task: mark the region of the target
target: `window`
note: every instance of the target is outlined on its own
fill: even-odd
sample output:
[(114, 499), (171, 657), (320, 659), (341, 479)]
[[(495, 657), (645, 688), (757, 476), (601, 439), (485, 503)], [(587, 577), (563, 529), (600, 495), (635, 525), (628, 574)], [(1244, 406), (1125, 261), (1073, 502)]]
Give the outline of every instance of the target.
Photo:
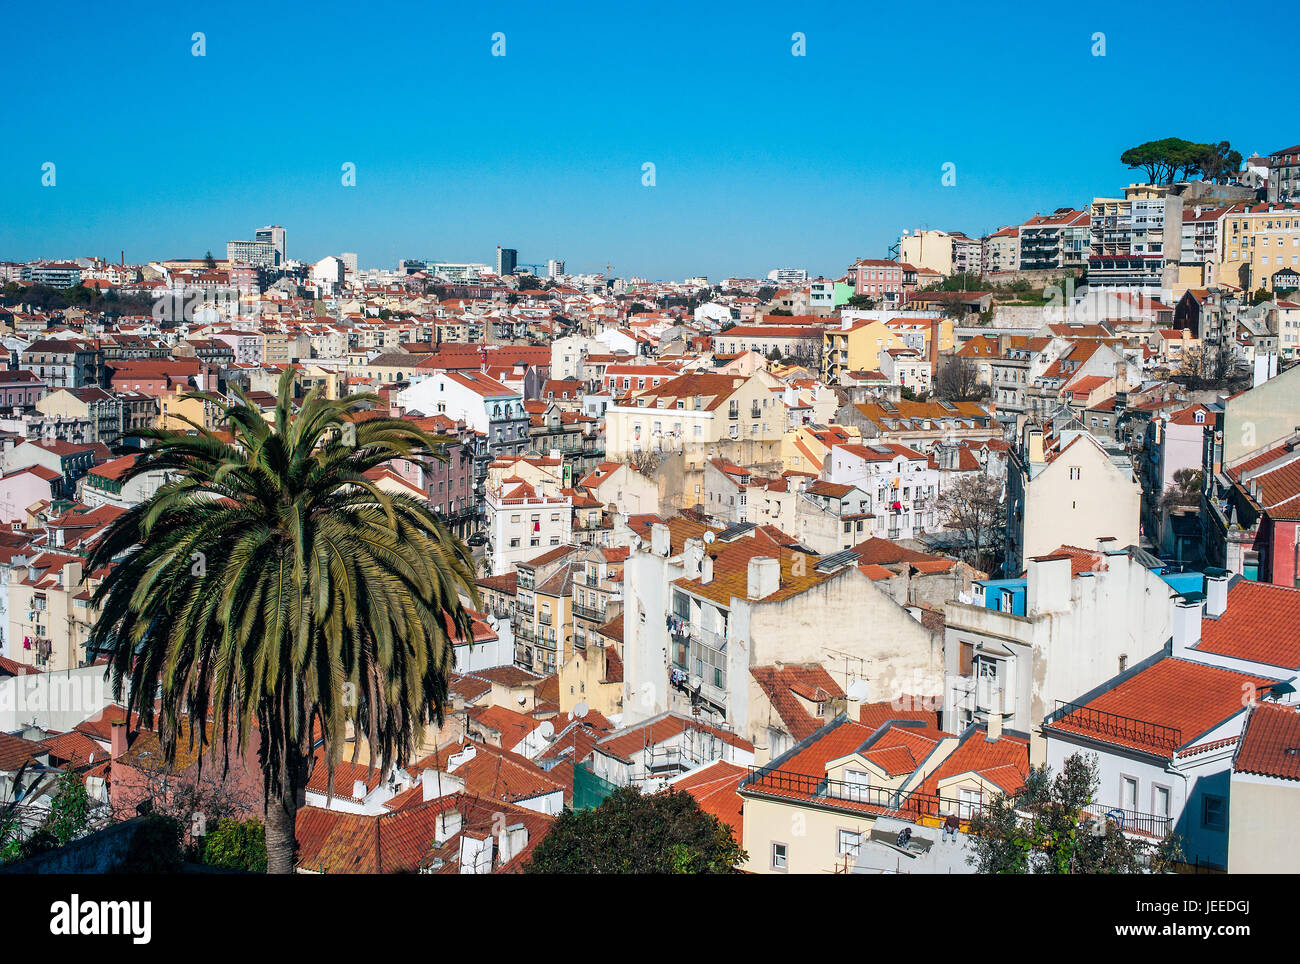
[(868, 800), (870, 787), (870, 773), (863, 771), (848, 769), (844, 770), (844, 784), (841, 790), (841, 798), (858, 801)]
[(1161, 786), (1153, 785), (1153, 798), (1152, 811), (1155, 816), (1168, 818), (1170, 815), (1170, 788)]
[(857, 858), (859, 854), (861, 837), (860, 832), (839, 829), (837, 833), (837, 855)]
[(980, 807), (980, 791), (962, 787), (959, 791), (958, 808), (959, 819), (970, 820)]
[(1207, 794), (1202, 797), (1202, 824), (1205, 829), (1220, 831), (1227, 830), (1227, 802), (1225, 798), (1218, 796)]
[(1077, 480), (1081, 479), (1081, 467), (1077, 466), (1071, 466), (1069, 470), (1069, 478), (1072, 480)]
[(1132, 811), (1136, 811), (1137, 807), (1138, 781), (1136, 778), (1124, 776), (1121, 779), (1121, 807), (1125, 810)]
[(778, 843), (774, 842), (772, 845), (771, 860), (771, 869), (783, 872), (787, 869), (787, 845), (783, 843)]

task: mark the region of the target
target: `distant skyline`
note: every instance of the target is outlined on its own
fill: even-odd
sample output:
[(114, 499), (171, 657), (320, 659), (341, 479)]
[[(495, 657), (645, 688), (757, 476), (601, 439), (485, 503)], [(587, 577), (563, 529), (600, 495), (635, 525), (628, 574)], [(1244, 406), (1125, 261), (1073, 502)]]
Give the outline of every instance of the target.
[[(521, 264), (563, 259), (568, 270), (675, 280), (691, 275), (760, 277), (781, 266), (837, 278), (856, 257), (884, 257), (902, 229), (939, 228), (979, 235), (1052, 209), (1115, 193), (1143, 175), (1118, 163), (1123, 149), (1161, 136), (1229, 142), (1246, 157), (1300, 142), (1300, 128), (1288, 125), (1292, 45), (1288, 31), (1265, 29), (1293, 8), (1269, 1), (1242, 18), (1204, 2), (1158, 7), (1106, 1), (1082, 7), (949, 4), (815, 7), (761, 2), (725, 9), (685, 2), (501, 4), (467, 10), (428, 4), (319, 3), (298, 13), (273, 4), (95, 5), (73, 0), (54, 22), (35, 4), (10, 8), (5, 19), (9, 137), (0, 164), (0, 261), (98, 256), (134, 262), (225, 253), (225, 243), (273, 223), (286, 227), (289, 257), (309, 261), (351, 250), (362, 267), (394, 268), (401, 257), (494, 263), (497, 244), (518, 250)], [(42, 187), (42, 164), (55, 164), (55, 187)], [(342, 164), (355, 163), (356, 185), (342, 186)], [(194, 32), (204, 33), (205, 57), (192, 56)], [(956, 185), (940, 184), (945, 163), (955, 164)], [(642, 186), (645, 163), (655, 164), (655, 187)], [(793, 34), (804, 34), (805, 56), (792, 56)], [(1259, 78), (1244, 88), (1233, 72), (1245, 69)], [(505, 56), (491, 56), (496, 33), (504, 34)], [(1105, 56), (1092, 56), (1097, 32), (1105, 33)], [(1248, 52), (1249, 69), (1234, 63), (1229, 51)]]

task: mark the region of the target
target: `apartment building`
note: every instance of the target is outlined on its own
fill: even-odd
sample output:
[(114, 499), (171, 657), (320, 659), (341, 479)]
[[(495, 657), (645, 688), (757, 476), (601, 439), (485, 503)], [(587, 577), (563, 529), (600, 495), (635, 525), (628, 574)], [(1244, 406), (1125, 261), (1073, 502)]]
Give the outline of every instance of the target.
[(1179, 591), (1161, 577), (1161, 562), (1134, 546), (1123, 547), (1108, 541), (1094, 549), (1065, 545), (1028, 560), (1025, 574), (1016, 578), (974, 581), (968, 602), (958, 597), (945, 603), (945, 722), (958, 727), (992, 720), (1033, 736), (1035, 761), (1044, 759), (1039, 727), (1057, 703), (1087, 692), (1121, 672), (1161, 653), (1170, 636), (1172, 620), (1171, 600)]
[(1054, 709), (1043, 724), (1048, 763), (1056, 769), (1068, 754), (1082, 750), (1095, 754), (1100, 769), (1099, 806), (1118, 809), (1125, 814), (1124, 828), (1158, 837), (1171, 830), (1180, 835), (1187, 864), (1224, 870), (1229, 864), (1230, 821), (1241, 817), (1233, 812), (1233, 763), (1251, 709), (1293, 703), (1300, 660), (1291, 634), (1263, 631), (1262, 626), (1294, 625), (1300, 617), (1300, 591), (1255, 583), (1214, 568), (1205, 573), (1204, 592), (1188, 591), (1173, 601), (1172, 631), (1165, 652), (1150, 665), (1140, 665)]
[(1067, 271), (1086, 267), (1090, 248), (1089, 213), (1085, 210), (1062, 207), (1047, 215), (1036, 215), (1018, 227), (1018, 269), (1022, 271)]
[(1275, 152), (1268, 157), (1269, 171), (1267, 199), (1271, 203), (1300, 202), (1300, 145), (1295, 145)]
[(1090, 287), (1117, 288), (1164, 288), (1173, 286), (1177, 279), (1177, 269), (1182, 240), (1182, 199), (1155, 186), (1136, 185), (1126, 190), (1124, 198), (1095, 198), (1089, 208), (1090, 247), (1088, 261), (1088, 281)]
[(1300, 268), (1300, 202), (1271, 202), (1266, 204), (1232, 205), (1223, 215), (1218, 239), (1219, 279), (1250, 293), (1268, 286), (1273, 275), (1280, 270)]
[(648, 519), (648, 537), (634, 544), (624, 568), (624, 719), (637, 720), (670, 710), (693, 714), (765, 746), (766, 730), (760, 732), (751, 713), (750, 669), (780, 663), (822, 665), (846, 688), (846, 672), (884, 699), (929, 683), (940, 689), (940, 640), (859, 570), (853, 552), (812, 557), (777, 541), (766, 531), (744, 523), (719, 530), (678, 516), (663, 523)]
[(1007, 469), (1007, 525), (1005, 565), (1008, 572), (1020, 573), (1028, 560), (1051, 552), (1061, 545), (1092, 546), (1107, 536), (1122, 546), (1140, 544), (1141, 487), (1128, 456), (1117, 446), (1108, 451), (1087, 431), (1067, 431), (1051, 445), (1045, 445), (1042, 427), (1026, 424), (1020, 442), (1009, 450)]

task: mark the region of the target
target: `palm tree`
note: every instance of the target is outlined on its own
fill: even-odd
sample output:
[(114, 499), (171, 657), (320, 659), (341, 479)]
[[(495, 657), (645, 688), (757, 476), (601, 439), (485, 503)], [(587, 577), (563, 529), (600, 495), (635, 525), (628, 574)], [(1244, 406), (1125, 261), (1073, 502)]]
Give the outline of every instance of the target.
[(365, 473), (394, 459), (442, 458), (443, 439), (389, 416), (359, 417), (375, 395), (326, 400), (314, 389), (294, 414), (291, 368), (281, 377), (273, 420), (269, 420), (238, 390), (239, 404), (199, 393), (222, 414), (229, 431), (219, 434), (187, 420), (194, 432), (151, 430), (139, 433), (153, 442), (124, 476), (124, 481), (148, 472), (166, 472), (168, 481), (151, 498), (117, 518), (91, 552), (89, 571), (117, 562), (93, 596), (102, 612), (89, 637), (90, 652), (108, 652), (115, 697), (129, 679), (128, 708), (139, 712), (142, 725), (153, 726), (156, 697), (158, 737), (169, 760), (181, 734), (221, 749), (221, 760), (255, 749), (265, 780), (268, 872), (287, 873), (293, 869), (295, 816), (314, 755), (320, 751), (331, 776), (352, 728), (354, 760), (364, 739), (385, 770), (410, 759), (430, 718), (441, 725), (454, 637), (473, 638), (462, 595), (478, 605), (472, 556), (421, 499), (382, 492)]

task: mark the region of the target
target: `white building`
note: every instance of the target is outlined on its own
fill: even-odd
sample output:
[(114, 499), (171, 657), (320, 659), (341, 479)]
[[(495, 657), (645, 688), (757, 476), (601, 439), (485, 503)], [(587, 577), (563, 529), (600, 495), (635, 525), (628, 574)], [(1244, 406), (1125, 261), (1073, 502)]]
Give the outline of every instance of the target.
[(572, 501), (568, 496), (540, 494), (531, 484), (513, 476), (502, 481), (499, 487), (489, 486), (485, 499), (485, 520), (488, 537), (488, 556), (491, 562), (491, 575), (500, 575), (513, 571), (516, 564), (532, 558), (549, 548), (570, 544), (572, 539)]

